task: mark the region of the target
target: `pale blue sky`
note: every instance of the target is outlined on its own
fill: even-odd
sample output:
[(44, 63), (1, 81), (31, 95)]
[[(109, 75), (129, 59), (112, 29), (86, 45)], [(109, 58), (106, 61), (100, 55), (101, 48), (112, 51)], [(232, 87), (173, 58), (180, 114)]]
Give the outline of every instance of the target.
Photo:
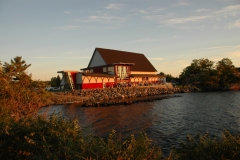
[(163, 72), (175, 76), (179, 76), (183, 69), (190, 64), (193, 59), (206, 58), (216, 62), (223, 58), (227, 58), (231, 59), (236, 67), (240, 67), (240, 0), (211, 0), (207, 1), (195, 0), (109, 0), (30, 0), (0, 0), (0, 61), (10, 62), (11, 59), (17, 56), (22, 56), (27, 63), (33, 65), (28, 69), (28, 73), (32, 73), (33, 79), (48, 80), (52, 77), (57, 76), (57, 71), (64, 70), (78, 70), (87, 66), (95, 48), (97, 47), (141, 53), (147, 57), (159, 72)]

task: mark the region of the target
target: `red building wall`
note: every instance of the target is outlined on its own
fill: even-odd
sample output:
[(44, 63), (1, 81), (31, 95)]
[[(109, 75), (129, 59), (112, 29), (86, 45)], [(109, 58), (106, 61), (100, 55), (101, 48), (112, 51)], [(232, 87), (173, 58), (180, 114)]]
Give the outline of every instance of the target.
[(83, 83), (82, 85), (82, 89), (86, 89), (99, 88), (103, 88), (103, 84), (101, 83)]

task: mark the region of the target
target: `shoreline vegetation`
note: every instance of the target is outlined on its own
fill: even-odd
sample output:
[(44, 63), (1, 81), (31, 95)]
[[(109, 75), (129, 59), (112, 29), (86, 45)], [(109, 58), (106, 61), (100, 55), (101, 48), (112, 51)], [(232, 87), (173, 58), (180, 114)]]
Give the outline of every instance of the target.
[[(178, 147), (172, 148), (168, 155), (163, 154), (160, 146), (156, 146), (154, 142), (144, 133), (140, 133), (137, 135), (129, 135), (129, 138), (124, 140), (117, 137), (116, 131), (112, 130), (107, 138), (103, 138), (90, 134), (84, 135), (77, 119), (68, 119), (56, 114), (48, 116), (44, 115), (37, 115), (40, 107), (57, 103), (65, 103), (64, 99), (71, 103), (80, 99), (87, 106), (94, 106), (99, 103), (103, 103), (105, 106), (106, 101), (111, 101), (118, 104), (120, 103), (124, 104), (137, 103), (143, 101), (149, 101), (166, 98), (174, 97), (174, 93), (182, 92), (199, 91), (196, 87), (188, 88), (161, 88), (158, 86), (146, 86), (134, 88), (99, 89), (93, 90), (58, 92), (53, 93), (43, 90), (47, 85), (40, 81), (33, 81), (30, 75), (26, 74), (26, 69), (31, 66), (20, 57), (16, 57), (9, 63), (4, 63), (0, 73), (0, 159), (10, 160), (15, 159), (25, 160), (28, 159), (64, 159), (68, 160), (75, 159), (91, 160), (96, 159), (114, 159), (118, 160), (129, 159), (147, 159), (151, 160), (160, 159), (176, 160), (189, 159), (240, 159), (240, 135), (231, 135), (228, 131), (222, 132), (222, 138), (218, 139), (204, 135), (192, 136), (188, 135), (185, 141), (180, 142)], [(198, 84), (196, 80), (194, 84)]]

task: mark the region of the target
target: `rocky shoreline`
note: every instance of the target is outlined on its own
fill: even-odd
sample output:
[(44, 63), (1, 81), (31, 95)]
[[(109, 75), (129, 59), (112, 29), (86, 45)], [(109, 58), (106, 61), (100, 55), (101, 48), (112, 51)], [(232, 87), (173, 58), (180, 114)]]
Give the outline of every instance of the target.
[(128, 105), (134, 103), (146, 102), (165, 99), (175, 97), (179, 97), (179, 95), (173, 95), (174, 93), (178, 93), (189, 92), (188, 90), (184, 90), (170, 86), (162, 85), (157, 85), (155, 86), (145, 86), (137, 87), (109, 88), (99, 89), (83, 90), (79, 90), (58, 92), (54, 92), (53, 95), (52, 100), (51, 100), (53, 105), (66, 104), (76, 104), (76, 103), (83, 107), (95, 107), (101, 106), (124, 105)]

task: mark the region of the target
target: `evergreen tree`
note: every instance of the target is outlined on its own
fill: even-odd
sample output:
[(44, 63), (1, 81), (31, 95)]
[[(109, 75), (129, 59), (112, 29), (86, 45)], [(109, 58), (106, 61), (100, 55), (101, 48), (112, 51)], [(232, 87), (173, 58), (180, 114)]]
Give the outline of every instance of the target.
[(29, 116), (33, 113), (37, 112), (37, 111), (42, 104), (46, 104), (44, 103), (49, 100), (48, 96), (49, 96), (44, 90), (45, 86), (40, 81), (36, 82), (32, 82), (31, 75), (28, 75), (26, 71), (31, 65), (32, 64), (26, 64), (25, 60), (21, 60), (23, 58), (18, 56), (13, 59), (12, 58), (11, 63), (4, 62), (2, 69), (2, 72), (0, 72), (0, 107), (2, 107), (8, 110), (11, 114), (11, 115), (17, 119), (19, 119), (23, 117)]

